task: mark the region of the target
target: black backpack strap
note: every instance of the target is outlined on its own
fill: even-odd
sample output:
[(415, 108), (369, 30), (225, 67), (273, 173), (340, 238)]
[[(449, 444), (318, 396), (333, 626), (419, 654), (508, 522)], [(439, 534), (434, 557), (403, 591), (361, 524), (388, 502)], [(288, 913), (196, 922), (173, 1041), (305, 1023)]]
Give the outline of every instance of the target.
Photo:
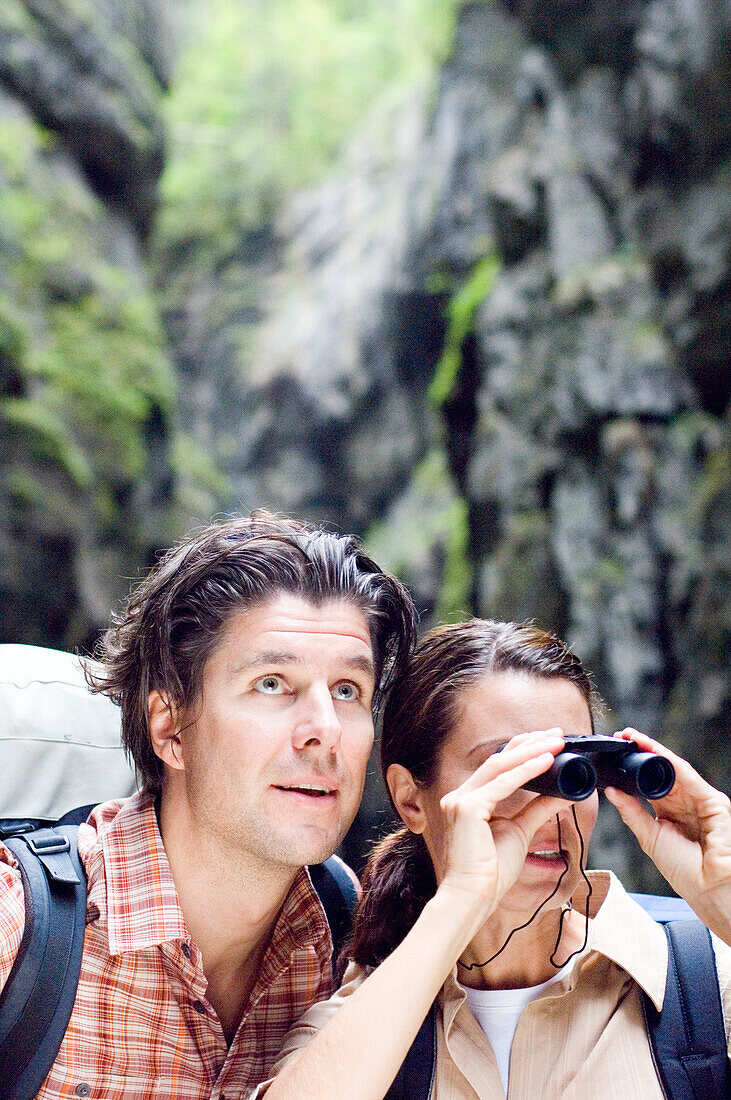
[(54, 827), (69, 825), (77, 825), (85, 823), (97, 803), (93, 803), (74, 808), (65, 813), (62, 817), (59, 818)]
[(330, 928), (333, 941), (333, 976), (337, 977), (340, 950), (351, 931), (354, 913), (358, 900), (358, 891), (349, 868), (338, 856), (332, 856), (323, 863), (308, 867), (310, 876), (324, 909)]
[(708, 929), (697, 920), (670, 922), (665, 925), (669, 949), (668, 973), (662, 1011), (658, 1012), (647, 994), (643, 995), (645, 1017), (655, 1066), (667, 1100), (725, 1100), (731, 1093), (724, 1021), (713, 947)]
[(77, 826), (41, 829), (8, 838), (3, 841), (16, 857), (20, 865), (25, 897), (25, 929), (19, 952), (0, 998), (0, 1076), (3, 1100), (29, 1100), (37, 1094), (55, 1059), (64, 1036), (75, 1000), (81, 964), (86, 918), (86, 876), (77, 851)]
[(433, 1003), (425, 1018), (384, 1100), (427, 1100), (432, 1091), (436, 1064), (436, 1003)]

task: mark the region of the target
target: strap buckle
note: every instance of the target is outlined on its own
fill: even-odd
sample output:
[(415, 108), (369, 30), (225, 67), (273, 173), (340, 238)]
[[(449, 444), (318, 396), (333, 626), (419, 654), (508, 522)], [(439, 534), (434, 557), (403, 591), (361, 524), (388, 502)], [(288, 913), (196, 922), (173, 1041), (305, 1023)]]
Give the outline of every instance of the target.
[(70, 852), (70, 843), (68, 837), (50, 831), (46, 832), (42, 833), (37, 833), (23, 836), (24, 841), (34, 854), (39, 857)]

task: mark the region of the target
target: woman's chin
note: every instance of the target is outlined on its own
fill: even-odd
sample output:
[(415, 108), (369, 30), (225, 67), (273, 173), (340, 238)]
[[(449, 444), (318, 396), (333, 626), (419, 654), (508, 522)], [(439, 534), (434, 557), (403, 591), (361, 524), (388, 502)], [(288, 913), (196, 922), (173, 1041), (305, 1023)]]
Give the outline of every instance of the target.
[(572, 895), (577, 885), (578, 876), (571, 867), (567, 870), (564, 860), (549, 861), (529, 856), (517, 881), (505, 895), (500, 906), (501, 909), (519, 910), (524, 915), (523, 920), (527, 921), (538, 909), (542, 913), (562, 907)]

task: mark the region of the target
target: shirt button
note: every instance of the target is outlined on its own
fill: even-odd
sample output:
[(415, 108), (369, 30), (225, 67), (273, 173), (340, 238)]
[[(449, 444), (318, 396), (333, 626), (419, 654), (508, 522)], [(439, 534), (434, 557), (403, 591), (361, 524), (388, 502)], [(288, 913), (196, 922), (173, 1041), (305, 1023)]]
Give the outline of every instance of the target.
[(199, 1014), (204, 1015), (206, 1014), (206, 1009), (203, 1003), (199, 1000), (195, 1000), (193, 1003), (193, 1007)]
[(183, 943), (181, 948), (182, 952), (187, 959), (190, 960), (192, 952), (190, 947), (187, 943)]
[(77, 1085), (75, 1089), (75, 1095), (79, 1097), (89, 1097), (91, 1094), (91, 1088), (88, 1083), (82, 1082)]

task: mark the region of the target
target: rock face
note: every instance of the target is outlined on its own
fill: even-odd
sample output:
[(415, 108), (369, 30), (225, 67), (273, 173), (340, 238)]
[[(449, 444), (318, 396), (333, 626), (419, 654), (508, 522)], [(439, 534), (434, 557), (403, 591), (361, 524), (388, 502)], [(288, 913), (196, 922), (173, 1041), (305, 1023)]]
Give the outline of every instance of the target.
[[(431, 91), (412, 91), (373, 116), (329, 180), (250, 221), (211, 259), (159, 231), (156, 183), (166, 153), (161, 104), (172, 52), (165, 7), (157, 2), (7, 0), (0, 15), (0, 113), (16, 137), (0, 151), (0, 175), (26, 197), (14, 206), (0, 198), (3, 439), (11, 458), (0, 495), (5, 636), (7, 640), (71, 644), (103, 621), (113, 592), (108, 577), (145, 560), (181, 523), (170, 442), (176, 435), (174, 364), (182, 424), (197, 447), (224, 471), (231, 489), (199, 500), (197, 514), (267, 505), (353, 529), (413, 586), (426, 619), (460, 613), (541, 620), (569, 639), (594, 673), (608, 705), (607, 727), (638, 726), (667, 738), (719, 784), (728, 784), (729, 682), (727, 666), (728, 420), (729, 27), (727, 6), (707, 0), (543, 0), (494, 0), (460, 5), (452, 48)], [(39, 348), (68, 334), (68, 302), (98, 308), (127, 334), (143, 332), (133, 406), (123, 412), (128, 457), (110, 456), (99, 442), (120, 433), (106, 426), (89, 442), (58, 394)], [(612, 820), (600, 820), (595, 856), (647, 887)], [(39, 610), (34, 605), (42, 571), (50, 568), (59, 579)], [(374, 782), (359, 827), (362, 838), (381, 804)], [(30, 215), (21, 205), (37, 188), (54, 212)], [(151, 254), (165, 328), (157, 327), (147, 249)], [(72, 226), (70, 243), (55, 249), (49, 226)], [(38, 218), (47, 228), (41, 253), (31, 247)], [(51, 432), (56, 415), (69, 431)]]
[[(728, 93), (722, 70), (729, 33), (719, 5), (666, 0), (621, 6), (597, 1), (578, 5), (465, 4), (434, 102), (412, 100), (390, 119), (390, 131), (357, 142), (340, 176), (292, 203), (269, 228), (277, 249), (260, 268), (256, 325), (244, 360), (233, 372), (237, 402), (189, 405), (192, 431), (233, 433), (239, 442), (226, 464), (244, 506), (261, 502), (329, 519), (364, 532), (377, 517), (370, 544), (413, 584), (421, 607), (433, 613), (460, 563), (451, 552), (466, 507), (468, 582), (451, 608), (514, 619), (533, 615), (568, 637), (594, 672), (608, 703), (607, 727), (633, 724), (669, 739), (719, 783), (727, 782), (728, 673), (724, 671), (728, 478), (725, 419), (728, 396)], [(453, 379), (436, 410), (425, 400), (456, 304), (489, 252), (500, 262), (498, 275), (461, 330)], [(631, 856), (611, 819), (601, 819), (595, 850), (632, 878)], [(212, 386), (206, 346), (185, 357)]]
[(169, 450), (177, 422), (173, 374), (146, 267), (143, 238), (152, 219), (156, 183), (164, 153), (161, 107), (165, 69), (162, 40), (148, 36), (160, 19), (150, 3), (73, 3), (8, 0), (0, 12), (0, 337), (0, 447), (4, 456), (0, 481), (0, 627), (4, 640), (70, 647), (82, 644), (101, 626), (139, 568), (156, 550), (163, 531), (174, 537), (176, 497)]
[(3, 84), (20, 98), (47, 129), (60, 136), (99, 194), (128, 214), (140, 229), (148, 228), (153, 214), (155, 186), (163, 164), (164, 140), (159, 108), (161, 85), (168, 75), (169, 64), (161, 52), (161, 5), (144, 0), (128, 5), (100, 0), (78, 4), (45, 0), (8, 0), (0, 17), (0, 44)]

